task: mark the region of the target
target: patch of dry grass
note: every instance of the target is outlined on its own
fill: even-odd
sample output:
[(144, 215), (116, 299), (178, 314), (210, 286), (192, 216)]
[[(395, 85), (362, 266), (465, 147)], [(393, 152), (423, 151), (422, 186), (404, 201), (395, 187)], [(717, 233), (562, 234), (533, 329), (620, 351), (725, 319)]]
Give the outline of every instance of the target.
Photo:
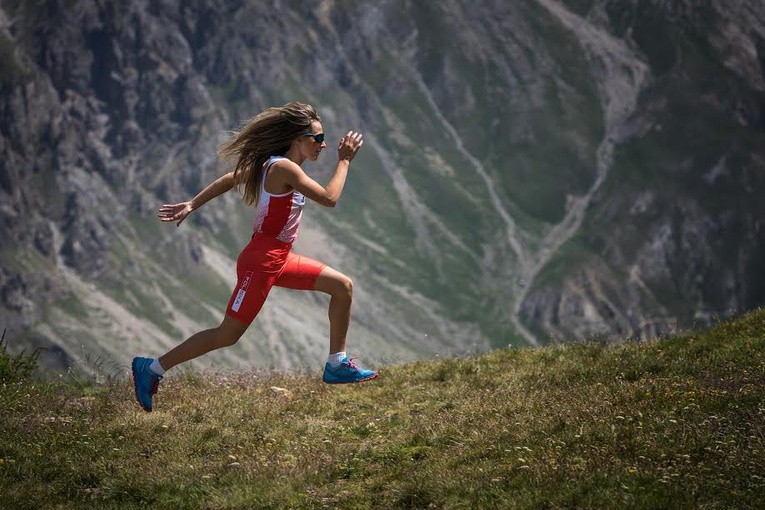
[(134, 402), (129, 382), (87, 387), (26, 381), (5, 384), (0, 391), (4, 417), (0, 426), (0, 508), (133, 508), (151, 505), (157, 508), (414, 508), (441, 507), (564, 508), (576, 507), (679, 508), (756, 508), (765, 498), (765, 312), (756, 312), (705, 332), (665, 341), (611, 347), (588, 344), (497, 351), (479, 358), (442, 360), (382, 368), (383, 379), (352, 386), (323, 386), (318, 375), (184, 373), (164, 379), (152, 414), (143, 413)]

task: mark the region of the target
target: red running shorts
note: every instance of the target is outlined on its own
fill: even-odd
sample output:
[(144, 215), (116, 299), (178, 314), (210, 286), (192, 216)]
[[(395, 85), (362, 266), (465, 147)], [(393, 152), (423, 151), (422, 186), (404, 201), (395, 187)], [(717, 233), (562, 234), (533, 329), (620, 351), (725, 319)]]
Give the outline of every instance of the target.
[(292, 245), (267, 236), (255, 235), (250, 242), (242, 251), (237, 260), (237, 284), (229, 301), (226, 314), (240, 321), (250, 325), (262, 307), (273, 285), (298, 290), (314, 290), (316, 281), (325, 264), (310, 258), (291, 252)]

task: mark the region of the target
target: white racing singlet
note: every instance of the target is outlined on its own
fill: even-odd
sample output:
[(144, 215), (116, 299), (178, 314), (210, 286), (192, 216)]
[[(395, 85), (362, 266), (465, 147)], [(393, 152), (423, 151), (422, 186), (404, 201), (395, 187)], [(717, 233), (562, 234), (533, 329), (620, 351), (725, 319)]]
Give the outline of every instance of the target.
[(303, 208), (305, 204), (305, 199), (304, 195), (295, 190), (282, 194), (270, 194), (265, 189), (265, 180), (268, 170), (277, 160), (288, 159), (280, 156), (271, 156), (265, 165), (261, 186), (261, 191), (256, 210), (256, 215), (253, 228), (255, 234), (261, 234), (278, 239), (283, 242), (292, 243), (296, 239)]

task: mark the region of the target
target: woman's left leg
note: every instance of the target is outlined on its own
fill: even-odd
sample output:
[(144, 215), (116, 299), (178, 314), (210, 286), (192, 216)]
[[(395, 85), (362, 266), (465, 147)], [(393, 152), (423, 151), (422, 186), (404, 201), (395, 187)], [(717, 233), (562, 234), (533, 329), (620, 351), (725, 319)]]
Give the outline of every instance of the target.
[(213, 350), (234, 345), (241, 337), (250, 325), (226, 314), (221, 324), (215, 328), (198, 332), (159, 358), (160, 365), (165, 371), (179, 364), (203, 355)]

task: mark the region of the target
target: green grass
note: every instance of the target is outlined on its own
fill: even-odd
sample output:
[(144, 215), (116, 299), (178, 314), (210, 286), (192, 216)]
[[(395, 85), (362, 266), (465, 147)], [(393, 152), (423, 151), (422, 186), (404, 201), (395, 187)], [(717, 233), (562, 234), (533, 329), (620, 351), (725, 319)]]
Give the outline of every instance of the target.
[[(475, 358), (438, 360), (383, 368), (381, 381), (335, 388), (321, 384), (318, 375), (254, 373), (220, 374), (185, 372), (167, 377), (156, 398), (154, 414), (140, 412), (127, 381), (95, 386), (37, 382), (26, 376), (0, 385), (0, 508), (319, 508), (754, 508), (765, 499), (765, 403), (765, 311), (756, 311), (707, 331), (662, 341), (614, 346), (587, 343), (532, 349), (508, 349)], [(287, 396), (270, 391), (271, 385), (290, 389)]]
[(0, 341), (0, 384), (5, 385), (24, 381), (30, 379), (36, 368), (39, 351), (35, 351), (31, 353), (24, 351), (18, 354), (12, 354), (7, 351), (5, 340), (7, 330), (4, 328)]

